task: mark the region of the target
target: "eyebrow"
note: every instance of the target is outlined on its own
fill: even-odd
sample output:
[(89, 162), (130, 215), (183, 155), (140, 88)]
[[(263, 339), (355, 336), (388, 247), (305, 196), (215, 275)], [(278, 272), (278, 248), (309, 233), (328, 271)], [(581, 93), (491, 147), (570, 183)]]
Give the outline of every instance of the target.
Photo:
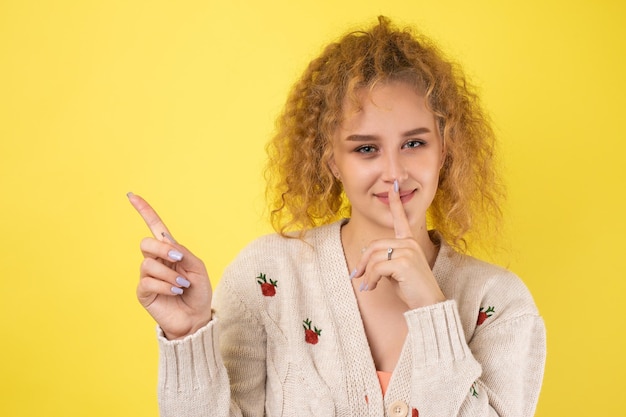
[[(375, 135), (366, 135), (354, 134), (346, 137), (345, 140), (349, 141), (366, 142), (375, 140), (379, 137)], [(413, 136), (418, 134), (429, 133), (432, 131), (428, 128), (422, 126), (421, 128), (417, 128), (406, 132), (401, 135), (404, 137), (408, 137)]]

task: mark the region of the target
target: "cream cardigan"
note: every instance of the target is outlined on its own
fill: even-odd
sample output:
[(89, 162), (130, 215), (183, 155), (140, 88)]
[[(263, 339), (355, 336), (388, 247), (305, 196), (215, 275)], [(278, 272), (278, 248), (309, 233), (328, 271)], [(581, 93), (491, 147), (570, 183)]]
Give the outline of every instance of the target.
[(304, 241), (272, 235), (262, 237), (245, 248), (225, 272), (214, 297), (214, 319), (204, 328), (182, 340), (168, 342), (160, 332), (159, 404), (162, 416), (351, 416), (438, 416), (533, 416), (539, 395), (545, 362), (545, 329), (531, 296), (524, 284), (512, 272), (457, 253), (443, 241), (433, 271), (448, 301), (406, 312), (408, 335), (387, 391), (383, 397), (349, 277), (340, 239), (340, 222), (310, 230)]

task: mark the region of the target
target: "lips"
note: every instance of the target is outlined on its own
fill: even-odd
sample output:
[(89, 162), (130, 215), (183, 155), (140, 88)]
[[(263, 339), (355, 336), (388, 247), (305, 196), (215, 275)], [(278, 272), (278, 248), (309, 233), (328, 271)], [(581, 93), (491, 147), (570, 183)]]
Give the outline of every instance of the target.
[[(411, 200), (410, 199), (416, 194), (417, 189), (413, 189), (411, 190), (400, 190), (400, 198), (402, 203), (404, 204)], [(373, 195), (385, 204), (389, 205), (389, 201), (388, 192), (383, 192), (385, 193), (377, 193)]]

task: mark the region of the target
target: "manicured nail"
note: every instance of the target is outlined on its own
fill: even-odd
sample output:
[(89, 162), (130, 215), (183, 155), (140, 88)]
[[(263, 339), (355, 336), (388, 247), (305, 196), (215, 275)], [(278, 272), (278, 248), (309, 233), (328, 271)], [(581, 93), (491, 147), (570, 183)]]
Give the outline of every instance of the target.
[(350, 274), (349, 278), (352, 279), (356, 276), (357, 271), (356, 267)]
[(399, 191), (399, 184), (397, 179), (395, 180), (394, 181), (394, 190), (397, 194)]
[(176, 295), (180, 295), (183, 294), (183, 289), (178, 287), (173, 286), (172, 288), (171, 286), (171, 292)]
[(161, 232), (162, 236), (168, 239), (173, 243), (177, 244), (178, 243), (171, 235), (166, 232)]
[(126, 194), (128, 198), (130, 198), (135, 195), (131, 192), (129, 192)]
[(171, 260), (176, 261), (181, 261), (183, 258), (183, 254), (180, 252), (176, 250), (173, 249), (168, 252), (168, 256)]
[(364, 282), (360, 285), (359, 290), (360, 292), (365, 291), (367, 290), (368, 284)]
[(189, 281), (184, 278), (180, 276), (179, 275), (176, 279), (177, 284), (185, 288), (189, 288), (191, 284), (190, 283)]

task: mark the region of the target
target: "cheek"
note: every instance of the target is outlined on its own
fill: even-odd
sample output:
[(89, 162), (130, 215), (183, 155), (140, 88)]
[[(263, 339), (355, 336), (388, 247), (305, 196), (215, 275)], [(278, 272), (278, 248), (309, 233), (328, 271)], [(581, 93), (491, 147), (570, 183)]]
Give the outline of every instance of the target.
[(365, 179), (376, 175), (378, 171), (376, 164), (360, 160), (356, 157), (351, 158), (346, 158), (342, 161), (341, 168), (343, 177), (350, 180), (351, 183), (356, 183), (363, 182)]
[(362, 192), (372, 187), (372, 183), (376, 181), (372, 178), (375, 177), (370, 173), (366, 171), (351, 170), (347, 170), (343, 176), (342, 181), (346, 194), (354, 192)]
[(440, 173), (440, 160), (429, 159), (431, 160), (422, 161), (414, 164), (413, 174), (415, 178), (422, 182), (427, 183), (438, 182)]
[(434, 166), (432, 170), (429, 171), (428, 176), (429, 180), (436, 182), (438, 182), (440, 173), (440, 169), (438, 164), (437, 166)]
[(345, 193), (349, 200), (352, 200), (361, 198), (365, 195), (371, 193), (373, 188), (376, 184), (379, 177), (373, 169), (363, 167), (349, 166), (351, 167), (346, 167), (342, 173), (342, 185)]

